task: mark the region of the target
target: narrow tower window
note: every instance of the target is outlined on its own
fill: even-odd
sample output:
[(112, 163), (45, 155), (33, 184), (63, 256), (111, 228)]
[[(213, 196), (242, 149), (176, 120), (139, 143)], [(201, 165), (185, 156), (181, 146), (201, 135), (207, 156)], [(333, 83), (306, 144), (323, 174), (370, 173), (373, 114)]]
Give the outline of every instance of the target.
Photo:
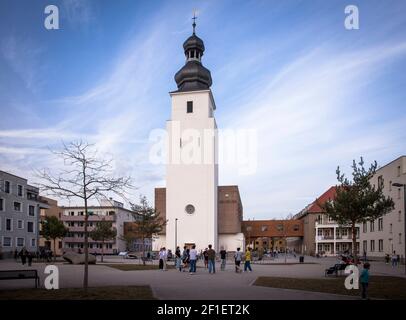
[(187, 101), (187, 113), (193, 113), (193, 101)]

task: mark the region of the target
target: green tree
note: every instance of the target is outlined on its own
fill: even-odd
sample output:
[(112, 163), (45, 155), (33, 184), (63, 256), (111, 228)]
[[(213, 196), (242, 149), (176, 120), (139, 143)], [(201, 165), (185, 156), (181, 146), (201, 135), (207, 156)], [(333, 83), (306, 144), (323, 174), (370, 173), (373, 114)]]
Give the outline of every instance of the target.
[(394, 203), (391, 197), (386, 197), (383, 193), (383, 180), (378, 180), (378, 185), (372, 185), (370, 181), (372, 177), (376, 174), (377, 166), (377, 161), (370, 165), (369, 169), (364, 169), (364, 161), (362, 156), (358, 164), (353, 159), (352, 171), (352, 180), (348, 180), (338, 167), (336, 172), (339, 183), (336, 187), (336, 194), (335, 198), (324, 203), (318, 203), (321, 208), (325, 211), (327, 215), (337, 222), (341, 226), (351, 228), (352, 242), (352, 249), (354, 258), (356, 264), (358, 261), (356, 246), (356, 224), (360, 224), (369, 221), (373, 221), (394, 209)]
[(101, 262), (103, 262), (104, 252), (104, 246), (105, 242), (113, 239), (116, 237), (117, 233), (116, 229), (112, 227), (112, 222), (108, 221), (107, 221), (103, 220), (96, 223), (96, 226), (94, 230), (90, 232), (90, 238), (91, 238), (96, 241), (101, 241), (102, 243), (102, 249)]
[[(142, 196), (140, 199), (140, 205), (134, 204), (131, 205), (133, 213), (134, 219), (136, 220), (132, 229), (134, 235), (142, 240), (142, 256), (145, 257), (145, 239), (152, 239), (152, 237), (162, 231), (166, 224), (166, 220), (161, 217), (159, 212), (149, 204), (146, 197)], [(145, 260), (143, 258), (143, 264), (145, 264)]]
[(62, 221), (60, 221), (57, 217), (53, 216), (46, 216), (44, 220), (41, 221), (41, 230), (40, 234), (47, 240), (53, 240), (54, 258), (54, 262), (56, 259), (56, 239), (65, 237), (68, 231), (68, 228), (66, 228)]

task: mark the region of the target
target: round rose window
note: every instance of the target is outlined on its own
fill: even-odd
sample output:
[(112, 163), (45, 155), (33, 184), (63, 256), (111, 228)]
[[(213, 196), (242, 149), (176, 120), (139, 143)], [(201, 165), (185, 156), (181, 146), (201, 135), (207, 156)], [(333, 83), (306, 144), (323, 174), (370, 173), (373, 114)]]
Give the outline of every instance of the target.
[(195, 207), (192, 205), (190, 204), (186, 206), (185, 211), (189, 214), (193, 214), (195, 211)]

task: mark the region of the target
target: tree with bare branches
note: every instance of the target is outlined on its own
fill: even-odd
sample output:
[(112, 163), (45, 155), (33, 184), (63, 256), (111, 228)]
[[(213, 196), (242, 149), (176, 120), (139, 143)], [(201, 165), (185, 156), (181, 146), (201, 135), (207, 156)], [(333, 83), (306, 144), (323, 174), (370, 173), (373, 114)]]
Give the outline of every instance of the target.
[(40, 180), (39, 187), (49, 195), (62, 199), (78, 199), (84, 203), (85, 212), (84, 233), (84, 251), (85, 257), (83, 286), (86, 291), (88, 284), (88, 240), (89, 236), (88, 227), (88, 204), (91, 199), (100, 200), (107, 197), (110, 192), (124, 198), (127, 188), (131, 188), (131, 181), (130, 177), (114, 177), (112, 163), (113, 159), (108, 160), (100, 158), (97, 151), (93, 145), (80, 140), (71, 142), (67, 144), (63, 143), (63, 148), (59, 151), (51, 151), (61, 160), (63, 160), (63, 164), (66, 169), (60, 169), (58, 173), (52, 173), (50, 169), (44, 169), (35, 173)]

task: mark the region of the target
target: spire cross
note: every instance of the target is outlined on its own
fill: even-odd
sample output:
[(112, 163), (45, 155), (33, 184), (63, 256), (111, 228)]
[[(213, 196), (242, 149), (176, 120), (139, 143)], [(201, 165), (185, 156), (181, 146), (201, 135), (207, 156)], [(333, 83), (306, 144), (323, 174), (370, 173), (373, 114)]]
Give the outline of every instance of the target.
[(193, 21), (193, 25), (192, 23), (193, 29), (193, 34), (195, 34), (196, 22), (197, 17), (196, 16), (196, 12), (194, 12), (194, 15), (192, 19)]

